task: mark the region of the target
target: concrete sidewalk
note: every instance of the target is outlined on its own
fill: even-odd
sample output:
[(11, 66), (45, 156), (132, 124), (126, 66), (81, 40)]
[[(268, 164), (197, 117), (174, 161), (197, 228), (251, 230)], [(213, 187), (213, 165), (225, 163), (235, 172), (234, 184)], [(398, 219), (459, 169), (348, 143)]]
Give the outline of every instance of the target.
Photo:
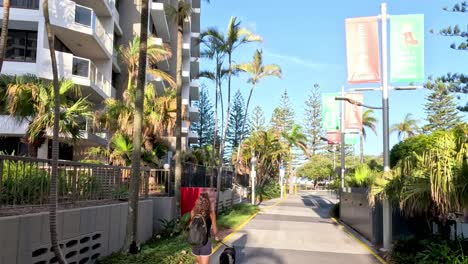
[[(351, 263), (361, 264), (370, 263), (374, 264), (379, 263), (367, 250), (328, 217), (329, 210), (333, 204), (333, 199), (325, 194), (311, 192), (291, 197), (273, 207), (267, 207), (273, 203), (272, 201), (262, 206), (263, 210), (249, 223), (232, 237), (226, 244), (234, 246), (237, 252), (237, 263), (261, 264), (308, 263), (332, 264), (337, 263)], [(219, 263), (219, 256), (225, 247), (221, 247), (212, 257), (210, 263)]]

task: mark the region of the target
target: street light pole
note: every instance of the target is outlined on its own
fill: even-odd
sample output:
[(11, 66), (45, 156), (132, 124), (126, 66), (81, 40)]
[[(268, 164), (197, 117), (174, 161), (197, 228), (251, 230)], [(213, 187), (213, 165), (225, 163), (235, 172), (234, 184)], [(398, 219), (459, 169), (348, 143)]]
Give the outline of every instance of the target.
[[(345, 178), (345, 132), (344, 127), (345, 123), (344, 120), (345, 112), (344, 114), (345, 108), (344, 110), (345, 102), (341, 100), (341, 123), (340, 127), (341, 133), (341, 190), (343, 191), (345, 184), (344, 180)], [(342, 86), (341, 89), (341, 96), (345, 97), (344, 90), (344, 86)]]
[(252, 154), (251, 163), (252, 169), (251, 174), (252, 194), (251, 201), (252, 205), (255, 205), (255, 185), (256, 171), (257, 159), (254, 154), (253, 156)]
[[(387, 13), (387, 7), (386, 3), (381, 3), (381, 18), (382, 50), (381, 54), (382, 66), (382, 85), (383, 129), (383, 142), (384, 174), (389, 173), (390, 169), (389, 154), (389, 98), (388, 94), (389, 90), (388, 83), (388, 57), (387, 46), (388, 42), (387, 37), (387, 22), (388, 18)], [(384, 250), (388, 250), (391, 246), (392, 240), (392, 209), (388, 199), (383, 199), (383, 246)]]

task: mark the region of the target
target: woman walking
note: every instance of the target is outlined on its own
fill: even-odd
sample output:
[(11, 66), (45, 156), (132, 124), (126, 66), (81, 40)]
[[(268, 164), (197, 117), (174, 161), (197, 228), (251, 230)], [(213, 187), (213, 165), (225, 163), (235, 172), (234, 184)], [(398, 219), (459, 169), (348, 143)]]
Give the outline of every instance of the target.
[(191, 212), (191, 219), (197, 218), (201, 217), (206, 224), (207, 235), (208, 239), (206, 244), (199, 246), (192, 246), (192, 253), (196, 256), (198, 264), (208, 264), (210, 257), (212, 253), (212, 241), (211, 234), (213, 234), (216, 240), (220, 240), (217, 237), (217, 232), (216, 215), (212, 206), (208, 193), (202, 192), (196, 202), (194, 208)]

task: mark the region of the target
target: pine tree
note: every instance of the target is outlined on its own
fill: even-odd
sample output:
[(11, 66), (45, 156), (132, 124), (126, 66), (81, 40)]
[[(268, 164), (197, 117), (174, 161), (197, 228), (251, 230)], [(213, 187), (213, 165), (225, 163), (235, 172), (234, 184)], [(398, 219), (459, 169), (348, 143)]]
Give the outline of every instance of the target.
[(422, 128), (426, 132), (431, 132), (437, 130), (447, 130), (462, 122), (454, 100), (454, 96), (450, 92), (445, 83), (438, 81), (433, 82), (428, 82), (425, 87), (433, 91), (426, 98), (427, 102), (425, 105), (425, 111), (427, 115), (427, 118), (428, 124)]
[(280, 101), (280, 105), (274, 109), (272, 117), (270, 123), (271, 128), (278, 134), (286, 133), (290, 132), (293, 126), (294, 122), (294, 112), (292, 109), (288, 94), (286, 88), (281, 97)]
[(242, 134), (246, 138), (249, 134), (249, 128), (246, 126), (242, 132), (242, 124), (244, 119), (245, 105), (245, 101), (239, 89), (234, 96), (234, 100), (229, 121), (229, 127), (227, 133), (227, 141), (228, 143), (227, 148), (228, 158), (235, 149), (239, 146)]
[[(450, 44), (450, 48), (455, 50), (466, 51), (468, 50), (468, 30), (463, 30), (467, 27), (461, 27), (457, 24), (453, 26), (448, 26), (442, 29), (437, 32), (431, 29), (431, 33), (450, 38), (452, 38), (458, 42)], [(466, 74), (455, 73), (455, 74), (448, 73), (448, 74), (439, 78), (438, 77), (438, 81), (444, 82), (447, 86), (450, 92), (457, 94), (468, 94), (468, 75)], [(444, 7), (443, 9), (444, 11), (462, 14), (468, 14), (468, 2), (464, 1), (454, 4), (452, 8)], [(463, 105), (457, 108), (460, 110), (468, 113), (468, 102), (463, 106)]]
[(256, 106), (253, 110), (251, 117), (250, 128), (251, 132), (263, 131), (266, 130), (265, 122), (265, 118), (264, 113), (261, 107), (260, 106)]
[(209, 95), (206, 87), (202, 87), (202, 89), (200, 93), (200, 97), (198, 102), (199, 116), (200, 116), (198, 122), (193, 123), (192, 127), (198, 134), (198, 144), (201, 148), (201, 146), (209, 145), (213, 144), (214, 130), (214, 115), (213, 106), (209, 98)]
[(318, 84), (315, 84), (311, 91), (308, 99), (305, 103), (305, 117), (304, 124), (305, 132), (308, 138), (309, 143), (309, 147), (312, 155), (315, 155), (317, 151), (323, 148), (323, 143), (320, 137), (322, 131), (321, 126), (322, 126), (321, 109), (321, 99), (320, 88)]

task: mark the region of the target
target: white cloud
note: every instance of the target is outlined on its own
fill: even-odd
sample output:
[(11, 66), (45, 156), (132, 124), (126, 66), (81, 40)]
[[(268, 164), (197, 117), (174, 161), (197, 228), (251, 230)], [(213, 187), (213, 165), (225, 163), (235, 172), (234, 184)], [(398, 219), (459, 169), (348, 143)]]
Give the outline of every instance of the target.
[(304, 59), (300, 58), (299, 57), (290, 55), (277, 53), (264, 50), (264, 55), (267, 56), (280, 59), (292, 63), (307, 67), (311, 69), (316, 69), (314, 70), (322, 69), (328, 67), (336, 67), (336, 65), (332, 64), (323, 63), (319, 63)]

